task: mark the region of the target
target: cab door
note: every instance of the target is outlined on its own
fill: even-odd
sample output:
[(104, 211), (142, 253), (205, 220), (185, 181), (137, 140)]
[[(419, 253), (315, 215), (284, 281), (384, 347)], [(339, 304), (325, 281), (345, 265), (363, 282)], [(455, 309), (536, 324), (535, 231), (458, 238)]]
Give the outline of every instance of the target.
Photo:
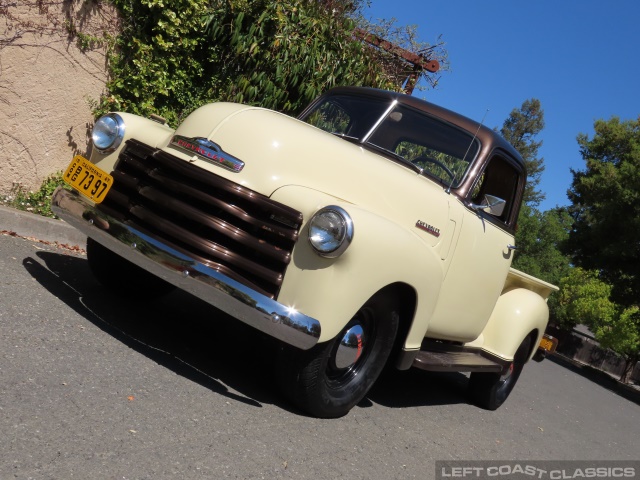
[[(460, 233), (453, 249), (451, 262), (445, 276), (439, 299), (427, 331), (427, 337), (464, 342), (475, 340), (484, 328), (502, 291), (513, 258), (514, 230), (521, 193), (524, 187), (525, 173), (518, 163), (502, 151), (492, 156), (490, 161), (486, 164), (468, 198), (451, 204), (451, 215), (458, 218), (461, 223)], [(504, 200), (504, 208), (499, 212), (490, 213), (486, 198)]]

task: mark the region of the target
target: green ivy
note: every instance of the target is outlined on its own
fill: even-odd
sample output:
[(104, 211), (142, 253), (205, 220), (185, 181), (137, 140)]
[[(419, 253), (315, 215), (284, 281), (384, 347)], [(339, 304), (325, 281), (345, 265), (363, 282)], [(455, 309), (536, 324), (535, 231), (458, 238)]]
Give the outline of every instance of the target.
[(353, 37), (355, 23), (348, 11), (329, 7), (332, 3), (313, 0), (257, 0), (249, 2), (240, 0), (113, 0), (123, 19), (123, 28), (109, 56), (110, 80), (107, 85), (108, 94), (102, 98), (94, 113), (98, 115), (114, 110), (125, 111), (145, 116), (154, 113), (163, 116), (174, 126), (198, 106), (215, 101), (231, 101), (257, 105), (290, 113), (296, 113), (319, 94), (336, 85), (362, 85), (391, 89), (397, 88), (364, 45)]
[(113, 0), (123, 19), (122, 31), (109, 58), (110, 80), (107, 85), (108, 95), (103, 98), (95, 112), (98, 115), (115, 110), (126, 111), (145, 116), (154, 113), (164, 116), (174, 125), (195, 108), (214, 98), (218, 82), (214, 67), (217, 61), (216, 47), (206, 40), (204, 34), (205, 20), (210, 11), (209, 2), (200, 0), (174, 0), (167, 2), (160, 0)]

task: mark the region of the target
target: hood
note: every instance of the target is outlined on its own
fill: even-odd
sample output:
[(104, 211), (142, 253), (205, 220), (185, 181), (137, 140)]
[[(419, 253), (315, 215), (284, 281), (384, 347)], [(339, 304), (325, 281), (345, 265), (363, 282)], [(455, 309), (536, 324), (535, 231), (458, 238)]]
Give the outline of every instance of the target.
[[(227, 103), (218, 103), (202, 107), (190, 115), (174, 133), (189, 138), (204, 137), (218, 144), (224, 151), (245, 163), (240, 172), (233, 172), (201, 160), (196, 161), (201, 167), (267, 196), (283, 186), (294, 185), (313, 189), (351, 203), (368, 205), (379, 204), (381, 211), (396, 206), (407, 190), (442, 190), (442, 186), (437, 185), (408, 168), (358, 146), (291, 117), (270, 110)], [(173, 154), (188, 158), (192, 156), (180, 152), (169, 145), (165, 149)], [(421, 184), (411, 188), (407, 183), (414, 182)]]

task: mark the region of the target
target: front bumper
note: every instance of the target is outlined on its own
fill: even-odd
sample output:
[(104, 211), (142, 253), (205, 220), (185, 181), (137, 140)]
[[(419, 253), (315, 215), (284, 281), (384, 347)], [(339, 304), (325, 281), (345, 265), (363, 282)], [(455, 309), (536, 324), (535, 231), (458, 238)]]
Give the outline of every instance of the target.
[(319, 321), (265, 296), (200, 263), (186, 255), (96, 209), (93, 203), (76, 193), (58, 187), (52, 198), (52, 210), (65, 221), (118, 255), (232, 316), (257, 329), (288, 344), (303, 349), (309, 349), (318, 342), (321, 330)]

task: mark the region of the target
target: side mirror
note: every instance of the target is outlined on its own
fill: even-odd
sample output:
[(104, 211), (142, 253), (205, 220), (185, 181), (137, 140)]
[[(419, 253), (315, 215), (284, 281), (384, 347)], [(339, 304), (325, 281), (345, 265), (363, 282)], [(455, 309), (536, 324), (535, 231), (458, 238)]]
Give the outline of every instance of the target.
[(495, 196), (491, 195), (485, 195), (484, 198), (480, 204), (471, 204), (469, 207), (476, 211), (480, 210), (484, 212), (492, 215), (498, 217), (502, 215), (504, 211), (506, 204), (505, 200)]

